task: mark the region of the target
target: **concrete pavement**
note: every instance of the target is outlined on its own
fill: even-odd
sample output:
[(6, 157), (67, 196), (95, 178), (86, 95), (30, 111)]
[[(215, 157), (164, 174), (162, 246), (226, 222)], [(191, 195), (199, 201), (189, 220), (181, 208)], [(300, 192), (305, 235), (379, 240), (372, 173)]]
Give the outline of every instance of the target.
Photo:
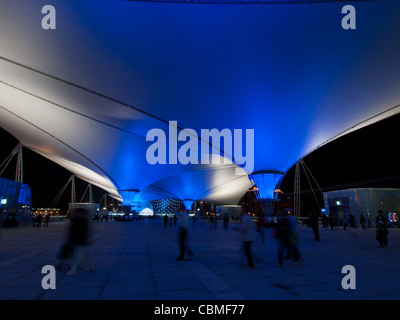
[[(56, 289), (43, 289), (41, 283), (44, 276), (41, 272), (44, 265), (58, 265), (57, 254), (66, 236), (68, 223), (51, 224), (48, 228), (27, 226), (13, 229), (2, 229), (0, 236), (0, 300), (241, 300), (307, 300), (311, 299), (326, 300), (400, 300), (399, 284), (400, 250), (400, 230), (390, 229), (388, 248), (380, 248), (375, 238), (375, 230), (357, 230), (357, 235), (353, 235), (339, 227), (334, 231), (319, 228), (321, 241), (314, 241), (312, 230), (304, 226), (299, 226), (301, 259), (299, 266), (294, 266), (292, 260), (285, 260), (283, 267), (276, 267), (277, 257), (276, 240), (271, 238), (267, 229), (265, 246), (259, 239), (252, 245), (256, 269), (243, 269), (246, 264), (239, 231), (233, 230), (237, 222), (231, 222), (228, 229), (224, 229), (220, 220), (215, 230), (208, 222), (198, 221), (192, 225), (188, 240), (196, 256), (192, 260), (174, 261), (178, 255), (178, 227), (174, 226), (165, 228), (161, 219), (130, 222), (113, 222), (91, 223), (92, 240), (90, 250), (94, 266), (94, 272), (82, 271), (72, 276), (67, 276), (65, 271), (56, 271)], [(342, 289), (342, 267), (346, 265), (353, 265), (356, 271), (356, 289)]]

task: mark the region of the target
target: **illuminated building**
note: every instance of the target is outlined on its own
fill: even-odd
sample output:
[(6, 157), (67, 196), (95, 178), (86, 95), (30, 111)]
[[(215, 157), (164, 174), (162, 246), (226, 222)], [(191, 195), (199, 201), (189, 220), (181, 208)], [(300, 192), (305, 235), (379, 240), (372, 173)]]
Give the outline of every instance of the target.
[(18, 225), (30, 224), (32, 216), (31, 212), (31, 208), (32, 196), (30, 187), (28, 185), (0, 177), (0, 225), (1, 223), (5, 226), (10, 225), (10, 221), (18, 221)]
[(352, 189), (332, 191), (324, 193), (325, 210), (326, 214), (331, 215), (334, 219), (335, 223), (342, 226), (350, 214), (354, 216), (356, 225), (360, 225), (360, 217), (362, 214), (368, 222), (370, 227), (374, 227), (376, 215), (378, 210), (382, 210), (388, 221), (396, 223), (397, 221), (391, 221), (391, 219), (396, 218), (400, 212), (400, 189), (388, 188), (356, 188)]

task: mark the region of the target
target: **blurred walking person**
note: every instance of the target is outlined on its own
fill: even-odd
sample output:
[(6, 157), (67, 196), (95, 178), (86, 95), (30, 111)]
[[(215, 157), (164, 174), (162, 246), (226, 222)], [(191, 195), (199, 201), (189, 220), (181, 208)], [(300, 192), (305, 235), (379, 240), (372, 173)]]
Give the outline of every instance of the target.
[(244, 247), (245, 254), (248, 262), (248, 264), (245, 268), (255, 268), (255, 266), (252, 255), (251, 249), (251, 245), (254, 240), (255, 242), (255, 226), (251, 219), (251, 216), (246, 213), (245, 212), (242, 216), (242, 220), (240, 228), (242, 235)]
[(364, 216), (361, 214), (360, 217), (360, 223), (362, 227), (363, 230), (366, 230), (367, 228), (366, 224), (366, 220)]
[(319, 218), (318, 214), (315, 212), (313, 212), (310, 217), (310, 224), (312, 228), (315, 240), (316, 241), (320, 241), (319, 230), (318, 231)]
[(50, 215), (48, 212), (45, 217), (45, 226), (48, 227), (50, 220)]
[(283, 266), (283, 256), (286, 249), (286, 259), (293, 259), (296, 266), (298, 264), (301, 256), (297, 246), (298, 240), (298, 236), (296, 228), (297, 222), (295, 217), (290, 214), (290, 209), (284, 209), (278, 211), (278, 223), (275, 229), (275, 236), (278, 242), (278, 261), (277, 266)]
[(42, 215), (39, 213), (36, 217), (36, 227), (41, 227)]
[(282, 266), (283, 264), (283, 257), (285, 250), (288, 255), (291, 252), (287, 252), (288, 244), (287, 240), (288, 238), (288, 226), (287, 215), (283, 210), (279, 210), (278, 213), (277, 225), (275, 227), (275, 237), (277, 240), (278, 261), (277, 266)]
[(257, 231), (260, 235), (262, 244), (265, 245), (265, 228), (266, 230), (265, 220), (264, 216), (259, 216), (257, 222)]
[(294, 218), (292, 211), (289, 209), (284, 209), (285, 214), (286, 212), (287, 226), (287, 241), (286, 246), (287, 244), (288, 255), (293, 259), (296, 266), (299, 263), (301, 256), (298, 246), (299, 241), (299, 237), (296, 227), (297, 229), (297, 220), (295, 216)]
[(223, 218), (223, 225), (226, 230), (228, 228), (229, 218), (227, 214), (225, 214)]
[(357, 230), (357, 226), (356, 225), (354, 216), (351, 214), (349, 214), (349, 223), (351, 230), (350, 235), (357, 235), (356, 228)]
[(332, 215), (329, 215), (329, 222), (331, 230), (332, 232), (334, 229), (334, 223), (335, 223), (334, 219)]
[(179, 231), (178, 232), (179, 242), (179, 246), (180, 250), (178, 258), (175, 260), (180, 261), (184, 260), (185, 253), (187, 252), (191, 258), (194, 255), (190, 248), (188, 241), (189, 223), (189, 216), (188, 214), (185, 210), (180, 213), (178, 220)]
[(384, 247), (383, 248), (387, 247), (388, 243), (388, 239), (387, 237), (388, 233), (387, 226), (387, 221), (385, 218), (382, 210), (378, 210), (375, 223), (376, 225), (376, 239), (378, 240), (380, 247)]
[(71, 268), (67, 275), (73, 275), (77, 273), (78, 267), (83, 267), (87, 270), (93, 271), (93, 267), (88, 249), (89, 228), (88, 219), (88, 212), (82, 208), (78, 208), (72, 212), (71, 223), (68, 243), (72, 245), (72, 257)]

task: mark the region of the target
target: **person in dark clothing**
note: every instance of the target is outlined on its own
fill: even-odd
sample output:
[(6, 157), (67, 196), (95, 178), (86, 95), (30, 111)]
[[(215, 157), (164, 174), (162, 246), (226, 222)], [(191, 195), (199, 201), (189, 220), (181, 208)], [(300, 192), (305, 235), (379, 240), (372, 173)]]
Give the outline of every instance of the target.
[(286, 248), (287, 254), (285, 259), (293, 259), (296, 266), (298, 264), (301, 257), (301, 255), (297, 245), (298, 241), (298, 235), (296, 230), (297, 220), (292, 214), (290, 209), (284, 209), (279, 211), (278, 216), (278, 223), (276, 229), (276, 237), (278, 240), (278, 266), (283, 266), (283, 254)]
[(45, 226), (48, 227), (50, 220), (50, 215), (48, 212), (45, 217)]
[(190, 248), (188, 241), (189, 223), (189, 216), (187, 212), (186, 211), (182, 211), (180, 215), (178, 220), (179, 228), (178, 234), (179, 244), (179, 255), (177, 259), (175, 260), (180, 261), (184, 260), (184, 257), (186, 252), (188, 253), (190, 257), (193, 257), (194, 255)]
[(229, 218), (227, 214), (225, 214), (223, 220), (223, 225), (226, 230), (228, 228)]
[(360, 223), (362, 227), (363, 231), (364, 230), (367, 228), (366, 225), (366, 220), (365, 218), (361, 213), (360, 218)]
[(243, 212), (241, 218), (240, 230), (242, 234), (243, 241), (243, 245), (248, 264), (245, 268), (249, 268), (251, 269), (255, 268), (255, 266), (253, 258), (251, 249), (251, 245), (255, 240), (255, 229), (252, 221), (250, 215), (246, 214), (248, 213)]
[(36, 218), (36, 225), (37, 227), (41, 227), (42, 215), (39, 213)]
[(310, 224), (312, 228), (314, 235), (314, 237), (316, 241), (320, 241), (320, 238), (318, 228), (318, 218), (319, 218), (317, 213), (313, 212), (310, 216)]
[(322, 217), (322, 221), (323, 227), (324, 229), (328, 229), (329, 225), (329, 220), (327, 215), (325, 214), (323, 214)]
[[(283, 255), (285, 250), (287, 250), (288, 246), (288, 231), (289, 227), (287, 218), (287, 214), (283, 211), (281, 209), (278, 213), (278, 220), (277, 224), (275, 228), (275, 236), (278, 242), (278, 266), (282, 266), (283, 264)], [(289, 252), (286, 253), (289, 254)]]
[(257, 222), (257, 231), (260, 235), (262, 244), (265, 245), (265, 220), (264, 216), (259, 216)]
[(350, 235), (357, 235), (356, 231), (357, 227), (355, 223), (355, 219), (353, 215), (351, 214), (349, 214), (349, 224), (351, 228), (351, 232)]
[(72, 245), (72, 262), (70, 272), (69, 270), (68, 275), (72, 275), (77, 273), (77, 267), (86, 265), (86, 269), (93, 270), (93, 268), (87, 246), (89, 234), (88, 213), (85, 209), (79, 208), (71, 213), (71, 223), (68, 243)]
[(375, 221), (376, 227), (376, 238), (378, 241), (380, 245), (380, 247), (387, 247), (388, 243), (388, 239), (387, 237), (388, 233), (387, 226), (387, 222), (385, 218), (382, 210), (378, 210), (377, 216)]
[(346, 212), (344, 213), (343, 222), (343, 229), (345, 232), (349, 224), (349, 221), (350, 217), (348, 212)]
[(329, 221), (330, 227), (333, 232), (334, 229), (334, 219), (332, 215), (329, 215)]

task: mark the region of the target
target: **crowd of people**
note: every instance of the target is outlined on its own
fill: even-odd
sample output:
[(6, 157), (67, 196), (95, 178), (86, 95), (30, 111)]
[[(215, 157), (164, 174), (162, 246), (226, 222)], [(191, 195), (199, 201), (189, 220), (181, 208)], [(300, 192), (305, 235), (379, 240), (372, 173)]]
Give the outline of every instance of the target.
[(43, 216), (40, 212), (33, 217), (33, 226), (40, 227), (41, 227), (43, 219), (44, 221), (44, 226), (47, 227), (49, 226), (49, 223), (51, 219), (51, 215), (48, 213), (45, 214), (43, 218)]
[[(277, 244), (277, 266), (282, 267), (285, 260), (293, 260), (293, 265), (299, 265), (302, 256), (299, 247), (300, 237), (297, 228), (298, 220), (294, 215), (291, 209), (285, 208), (277, 210), (276, 216), (267, 218), (260, 216), (253, 220), (253, 217), (247, 213), (243, 213), (240, 218), (240, 223), (235, 223), (233, 229), (240, 231), (242, 236), (242, 246), (247, 262), (246, 268), (252, 269), (255, 268), (255, 264), (252, 251), (252, 244), (259, 239), (263, 246), (266, 242), (266, 230), (270, 229), (271, 238), (275, 239)], [(59, 257), (63, 263), (67, 259), (71, 258), (71, 264), (68, 275), (76, 274), (79, 266), (83, 267), (89, 270), (93, 270), (93, 267), (87, 246), (89, 234), (88, 216), (88, 212), (82, 209), (76, 209), (71, 214), (71, 222), (69, 235), (64, 245), (62, 246)], [(193, 258), (194, 254), (189, 243), (190, 226), (196, 221), (190, 218), (187, 210), (181, 210), (170, 216), (166, 214), (162, 217), (165, 227), (178, 226), (178, 233), (179, 253), (176, 261), (182, 261), (188, 258)], [(375, 222), (376, 228), (376, 239), (381, 247), (388, 247), (388, 221), (383, 213), (380, 209), (377, 213)], [(309, 224), (308, 226), (312, 228), (315, 240), (320, 241), (319, 230), (318, 232), (319, 217), (316, 213), (309, 216)], [(343, 227), (344, 231), (349, 226), (353, 229), (357, 229), (354, 217), (349, 217)], [(323, 228), (334, 230), (329, 218), (322, 216), (321, 220)], [(222, 218), (224, 228), (227, 230), (230, 219), (226, 214)], [(213, 218), (207, 220), (213, 228), (216, 228), (216, 223), (217, 219), (214, 215)], [(366, 222), (361, 215), (360, 220), (360, 226), (364, 229), (368, 228), (364, 225)], [(40, 219), (36, 221), (37, 226), (41, 224)]]

